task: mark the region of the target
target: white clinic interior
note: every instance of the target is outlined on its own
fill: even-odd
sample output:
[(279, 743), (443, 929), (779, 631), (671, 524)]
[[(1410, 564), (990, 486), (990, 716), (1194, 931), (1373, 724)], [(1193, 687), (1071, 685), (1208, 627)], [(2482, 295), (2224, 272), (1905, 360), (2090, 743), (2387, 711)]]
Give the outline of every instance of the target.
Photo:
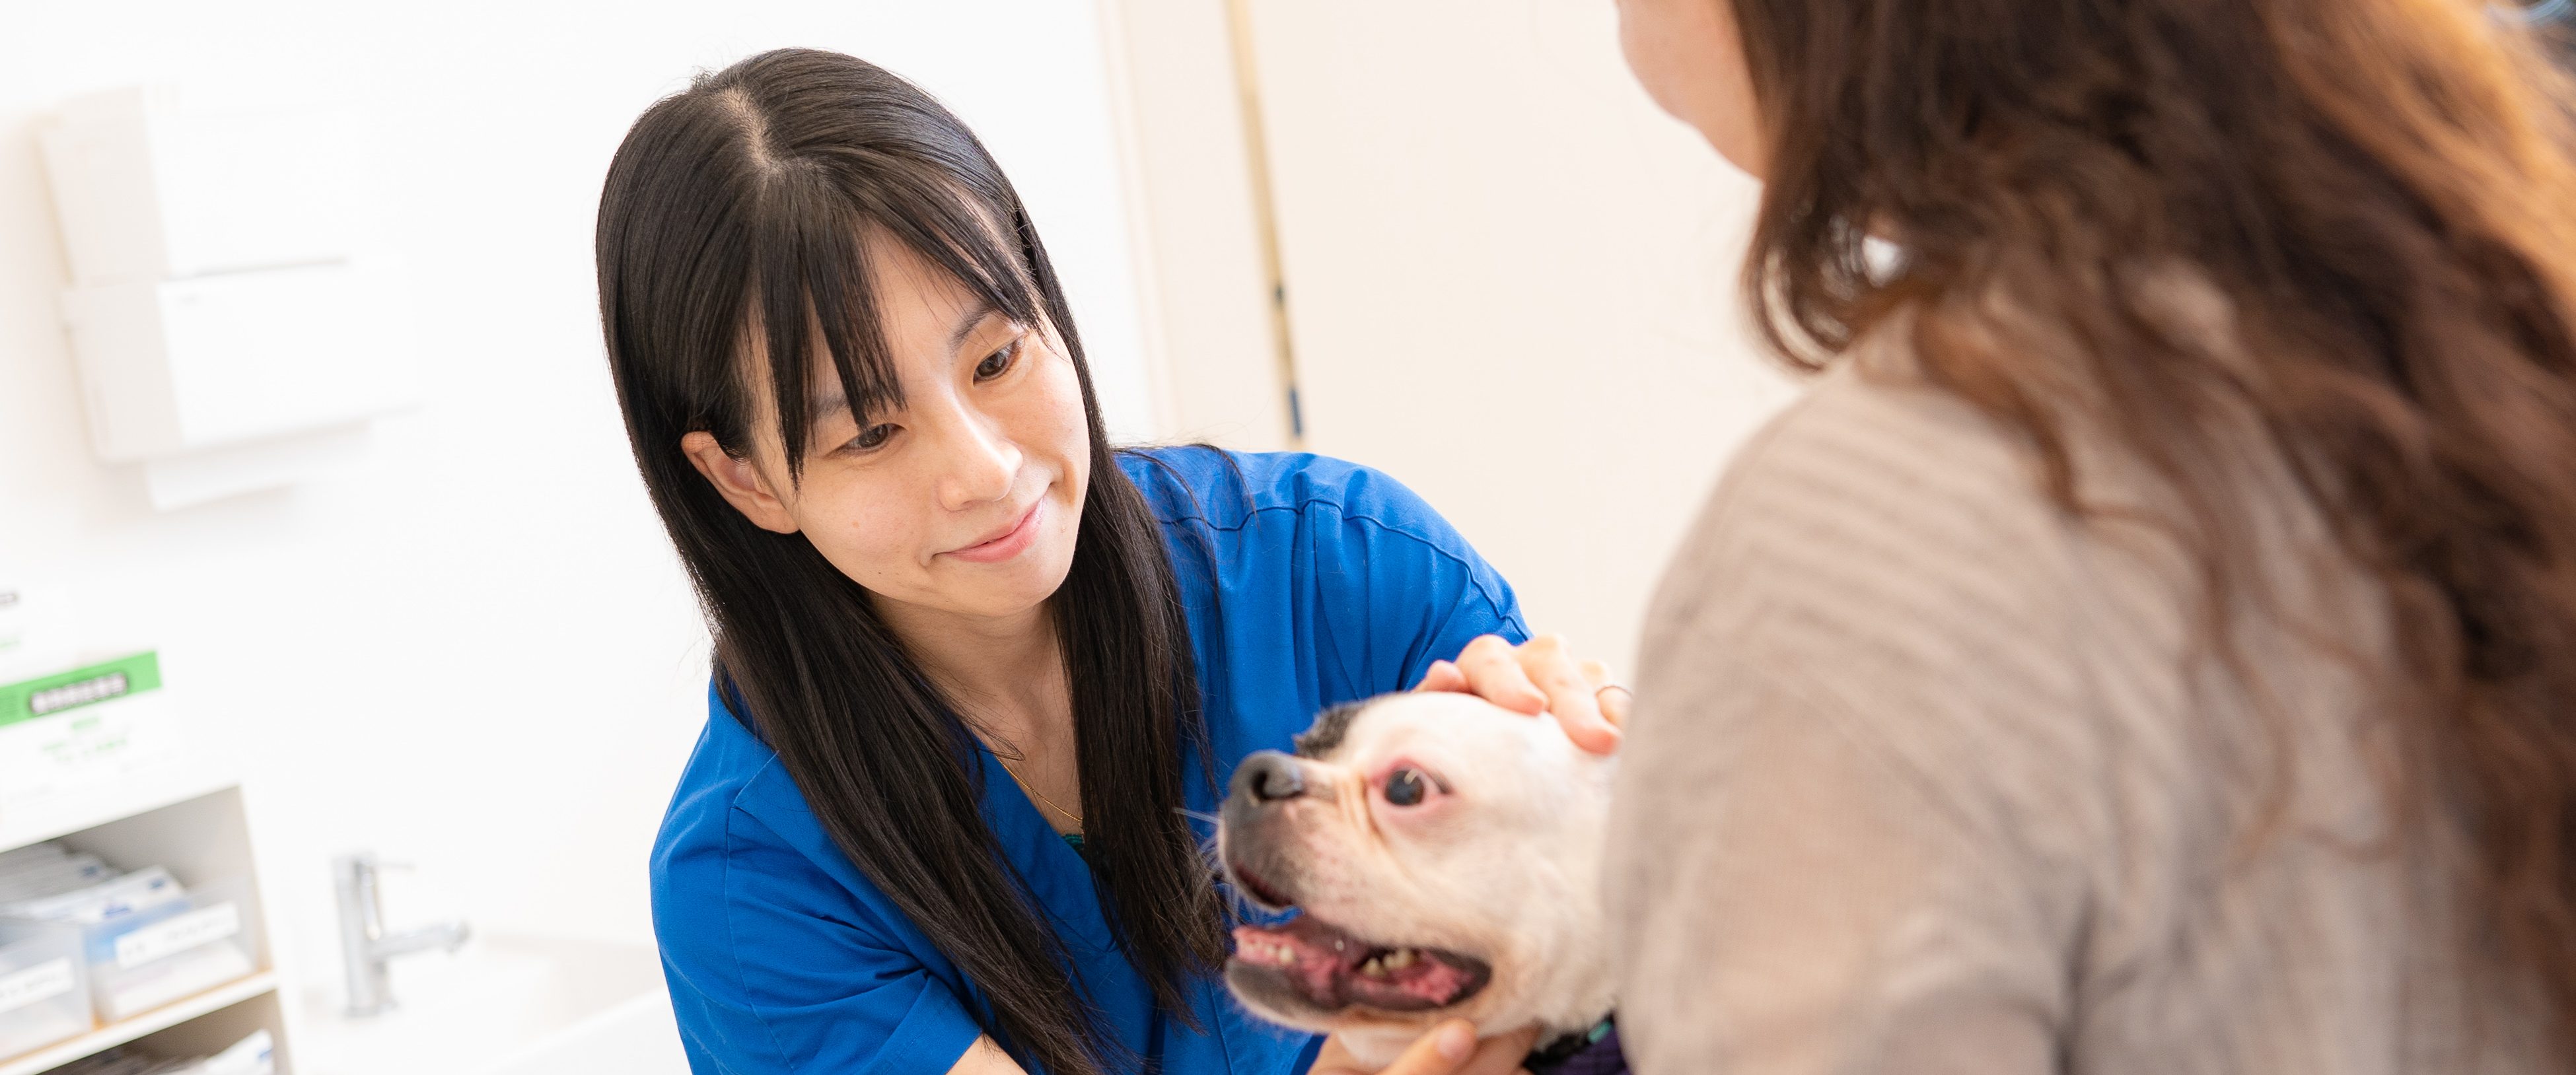
[[(917, 80), (973, 125), (1014, 179), (1066, 280), (1114, 438), (1332, 454), (1383, 469), (1417, 490), (1514, 582), (1535, 627), (1623, 667), (1656, 572), (1727, 453), (1790, 394), (1739, 323), (1734, 260), (1755, 188), (1649, 102), (1621, 67), (1608, 0), (753, 0), (725, 6), (583, 0), (425, 5), (145, 0), (123, 4), (15, 4), (0, 12), (0, 587), (0, 683), (150, 652), (161, 696), (85, 770), (40, 746), (0, 744), (0, 845), (61, 846), (129, 871), (164, 865), (202, 901), (236, 890), (240, 967), (203, 991), (14, 1046), (0, 1024), (0, 1075), (31, 1075), (114, 1048), (208, 1055), (265, 1029), (275, 1070), (310, 1075), (684, 1071), (652, 947), (644, 862), (675, 777), (706, 716), (707, 632), (633, 466), (602, 354), (590, 237), (603, 171), (628, 122), (695, 72), (786, 44), (849, 51)], [(175, 481), (181, 461), (102, 453), (103, 379), (66, 326), (77, 274), (64, 204), (40, 143), (78, 102), (119, 94), (134, 102), (220, 102), (346, 122), (351, 258), (385, 268), (387, 311), (343, 348), (401, 375), (384, 405), (328, 423), (329, 458), (232, 489)], [(351, 1017), (335, 857), (364, 852), (387, 930), (463, 923), (461, 945), (390, 960), (391, 1013)], [(59, 767), (50, 790), (9, 789), (11, 766)]]

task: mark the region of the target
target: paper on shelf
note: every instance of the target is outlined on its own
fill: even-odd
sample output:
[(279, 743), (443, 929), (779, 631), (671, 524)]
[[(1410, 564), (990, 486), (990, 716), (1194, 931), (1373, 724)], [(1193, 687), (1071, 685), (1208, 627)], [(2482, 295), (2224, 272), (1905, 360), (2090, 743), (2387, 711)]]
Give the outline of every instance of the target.
[(274, 1049), (269, 1030), (261, 1029), (205, 1061), (186, 1075), (272, 1075), (274, 1068)]
[(0, 916), (70, 924), (98, 924), (114, 918), (155, 909), (185, 897), (186, 892), (165, 868), (156, 866), (76, 890), (0, 905)]
[[(95, 885), (115, 877), (117, 872), (97, 856), (85, 852), (46, 859), (28, 858), (12, 862), (0, 862), (0, 906)], [(56, 847), (59, 851), (59, 845), (40, 844), (35, 847)]]

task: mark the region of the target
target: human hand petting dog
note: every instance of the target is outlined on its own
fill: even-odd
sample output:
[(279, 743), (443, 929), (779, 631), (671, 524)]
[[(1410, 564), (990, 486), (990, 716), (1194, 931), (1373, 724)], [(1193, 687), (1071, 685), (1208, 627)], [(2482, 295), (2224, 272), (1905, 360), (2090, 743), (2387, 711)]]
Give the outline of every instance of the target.
[(1625, 687), (1612, 682), (1607, 667), (1598, 661), (1576, 659), (1559, 635), (1539, 635), (1518, 646), (1495, 634), (1472, 639), (1455, 661), (1434, 661), (1414, 691), (1439, 691), (1474, 694), (1506, 709), (1530, 715), (1553, 714), (1574, 744), (1598, 755), (1616, 751), (1633, 697)]
[(1463, 1019), (1450, 1019), (1422, 1036), (1389, 1066), (1373, 1070), (1362, 1065), (1343, 1049), (1338, 1037), (1328, 1038), (1310, 1071), (1310, 1075), (1511, 1075), (1522, 1070), (1519, 1064), (1535, 1044), (1536, 1026), (1478, 1043), (1473, 1025)]

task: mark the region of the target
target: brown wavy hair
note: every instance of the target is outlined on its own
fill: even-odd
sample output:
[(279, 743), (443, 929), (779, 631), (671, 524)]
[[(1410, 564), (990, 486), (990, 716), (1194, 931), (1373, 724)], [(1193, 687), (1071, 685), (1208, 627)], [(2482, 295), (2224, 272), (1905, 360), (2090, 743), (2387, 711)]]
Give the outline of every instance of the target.
[[(2224, 605), (2257, 553), (2222, 484), (2217, 415), (2250, 413), (2324, 512), (2346, 552), (2386, 586), (2398, 667), (2377, 669), (2404, 744), (2393, 791), (2465, 836), (2472, 954), (2537, 987), (2565, 1051), (2576, 1016), (2576, 183), (2564, 89), (2513, 18), (2468, 0), (1731, 0), (1768, 136), (1767, 182), (1744, 284), (1776, 348), (1812, 369), (1901, 312), (1925, 375), (2036, 445), (2049, 495), (2079, 513), (2065, 425), (2072, 404), (2172, 488), (2208, 590), (2203, 612), (2215, 637), (2226, 638)], [(2174, 330), (2140, 275), (2156, 266), (2191, 265), (2230, 302), (2234, 343), (2219, 347)], [(2072, 347), (2004, 347), (1984, 298), (2001, 295)], [(1902, 265), (1874, 267), (1864, 243), (1870, 234), (1896, 238)]]

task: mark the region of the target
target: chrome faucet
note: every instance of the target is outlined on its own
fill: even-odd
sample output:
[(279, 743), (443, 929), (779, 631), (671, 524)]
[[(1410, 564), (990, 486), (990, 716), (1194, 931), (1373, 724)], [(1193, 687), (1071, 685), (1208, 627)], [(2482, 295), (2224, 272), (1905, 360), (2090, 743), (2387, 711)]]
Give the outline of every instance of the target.
[(460, 919), (394, 932), (385, 931), (378, 888), (380, 872), (393, 866), (379, 863), (373, 854), (364, 852), (337, 856), (333, 863), (348, 996), (347, 1015), (374, 1016), (396, 1007), (390, 992), (388, 963), (394, 957), (439, 947), (452, 952), (467, 940), (468, 926)]

